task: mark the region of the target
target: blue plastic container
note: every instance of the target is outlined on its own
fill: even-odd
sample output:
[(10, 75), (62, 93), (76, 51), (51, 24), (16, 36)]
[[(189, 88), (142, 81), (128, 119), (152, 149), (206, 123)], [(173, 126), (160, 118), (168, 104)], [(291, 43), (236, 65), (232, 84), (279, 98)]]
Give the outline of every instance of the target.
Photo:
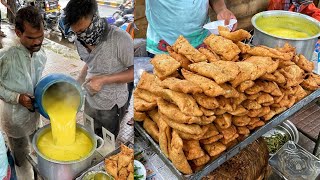
[(54, 85), (61, 84), (68, 84), (68, 86), (74, 88), (75, 91), (79, 92), (80, 100), (80, 104), (78, 110), (79, 111), (83, 103), (83, 99), (84, 95), (80, 85), (75, 79), (70, 76), (63, 74), (57, 73), (53, 73), (55, 74), (50, 74), (40, 79), (36, 86), (34, 95), (35, 97), (35, 102), (34, 106), (37, 111), (43, 116), (48, 119), (49, 119), (49, 117), (43, 106), (43, 98), (47, 90)]

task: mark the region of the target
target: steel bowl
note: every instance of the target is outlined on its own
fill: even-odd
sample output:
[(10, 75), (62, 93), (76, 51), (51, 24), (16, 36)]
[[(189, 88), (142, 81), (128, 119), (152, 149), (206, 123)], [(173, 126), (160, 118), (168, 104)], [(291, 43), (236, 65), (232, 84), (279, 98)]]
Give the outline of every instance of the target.
[[(309, 16), (299, 13), (294, 12), (277, 10), (271, 11), (266, 11), (258, 13), (252, 17), (251, 22), (254, 27), (254, 33), (252, 41), (252, 45), (263, 45), (274, 48), (275, 47), (279, 47), (283, 46), (286, 42), (290, 44), (295, 47), (298, 54), (303, 54), (308, 60), (312, 60), (313, 53), (315, 49), (315, 45), (320, 35), (320, 22), (315, 19)], [(305, 38), (286, 38), (274, 35), (267, 32), (257, 25), (257, 21), (261, 18), (269, 18), (267, 17), (288, 18), (294, 18), (298, 19), (295, 23), (303, 23), (300, 25), (306, 29), (315, 28), (311, 30), (314, 32), (309, 37)], [(284, 26), (287, 24), (282, 24), (280, 25)], [(278, 24), (275, 22), (275, 26)]]

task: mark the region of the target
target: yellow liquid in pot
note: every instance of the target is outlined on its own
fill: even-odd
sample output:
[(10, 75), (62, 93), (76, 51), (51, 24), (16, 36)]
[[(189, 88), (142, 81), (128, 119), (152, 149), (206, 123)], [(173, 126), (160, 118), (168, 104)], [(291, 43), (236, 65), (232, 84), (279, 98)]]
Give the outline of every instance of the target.
[(70, 84), (64, 83), (57, 83), (57, 84), (50, 86), (45, 93), (43, 97), (43, 106), (50, 118), (51, 127), (51, 131), (45, 134), (40, 137), (37, 144), (40, 152), (46, 156), (51, 159), (62, 161), (67, 161), (76, 160), (81, 158), (85, 156), (91, 151), (92, 147), (92, 143), (90, 139), (84, 133), (80, 131), (76, 131), (76, 118), (77, 110), (79, 106), (80, 102), (80, 96), (78, 92)]
[(257, 27), (266, 32), (269, 34), (285, 38), (307, 38), (315, 35), (320, 32), (320, 28), (305, 19), (296, 17), (282, 16), (267, 16), (265, 17), (261, 17), (256, 20), (256, 23)]
[(76, 134), (75, 142), (74, 143), (70, 145), (60, 146), (55, 145), (53, 139), (52, 133), (50, 130), (44, 134), (38, 139), (38, 143), (37, 145), (40, 152), (47, 157), (54, 160), (63, 161), (70, 161), (77, 160), (82, 158), (89, 154), (92, 149), (93, 144), (89, 137), (83, 132), (78, 130), (75, 134)]

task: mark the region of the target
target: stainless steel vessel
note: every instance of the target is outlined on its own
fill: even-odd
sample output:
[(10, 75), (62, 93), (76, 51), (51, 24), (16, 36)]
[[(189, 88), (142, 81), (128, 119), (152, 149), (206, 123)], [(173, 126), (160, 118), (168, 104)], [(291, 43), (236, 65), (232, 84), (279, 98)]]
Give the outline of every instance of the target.
[(38, 165), (39, 170), (41, 175), (46, 179), (51, 180), (71, 180), (75, 178), (79, 173), (90, 166), (92, 162), (93, 158), (94, 151), (96, 150), (97, 146), (97, 140), (95, 135), (92, 131), (87, 129), (83, 125), (77, 124), (77, 131), (81, 131), (87, 134), (90, 139), (91, 139), (93, 146), (92, 150), (89, 152), (87, 156), (81, 159), (73, 161), (64, 161), (66, 162), (53, 160), (46, 157), (40, 152), (37, 146), (37, 144), (39, 137), (40, 137), (51, 129), (51, 125), (49, 124), (48, 124), (37, 131), (33, 138), (32, 143), (34, 149), (37, 155)]
[[(315, 49), (315, 45), (320, 35), (320, 22), (313, 18), (306, 15), (294, 12), (275, 10), (273, 11), (267, 11), (261, 12), (257, 14), (252, 17), (251, 22), (254, 27), (254, 34), (252, 42), (253, 45), (264, 45), (270, 47), (277, 47), (282, 46), (287, 42), (295, 47), (298, 54), (303, 54), (308, 60), (312, 60), (313, 53)], [(262, 30), (256, 23), (259, 18), (276, 17), (284, 17), (282, 16), (289, 17), (298, 18), (304, 21), (306, 21), (310, 23), (310, 25), (314, 26), (319, 30), (315, 34), (310, 37), (306, 38), (285, 38), (274, 35)], [(308, 25), (305, 25), (305, 28), (308, 28)]]

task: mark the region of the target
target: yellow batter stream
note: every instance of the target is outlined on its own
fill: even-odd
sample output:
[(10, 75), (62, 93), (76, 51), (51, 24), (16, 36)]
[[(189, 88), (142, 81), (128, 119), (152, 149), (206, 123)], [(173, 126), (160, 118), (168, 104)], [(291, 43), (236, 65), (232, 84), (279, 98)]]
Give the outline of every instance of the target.
[(51, 130), (42, 135), (39, 139), (37, 144), (39, 149), (42, 154), (51, 159), (62, 161), (70, 161), (79, 159), (87, 155), (91, 150), (93, 145), (90, 139), (87, 134), (80, 130), (76, 130), (76, 116), (77, 112), (80, 102), (80, 96), (78, 92), (70, 84), (64, 83), (58, 83), (49, 87), (45, 93), (43, 97), (43, 106), (50, 118)]

